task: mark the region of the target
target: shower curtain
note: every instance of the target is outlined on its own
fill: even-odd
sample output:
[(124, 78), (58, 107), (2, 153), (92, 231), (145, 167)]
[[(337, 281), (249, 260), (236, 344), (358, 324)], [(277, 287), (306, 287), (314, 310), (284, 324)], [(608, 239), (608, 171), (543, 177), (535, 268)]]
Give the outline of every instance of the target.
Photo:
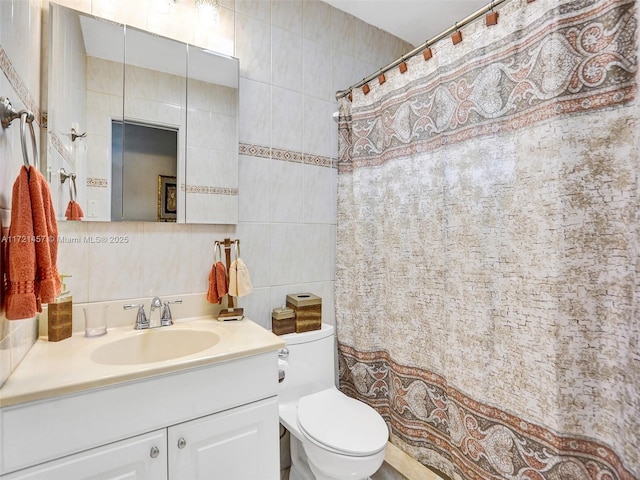
[(368, 96), (359, 89), (340, 101), (336, 289), (336, 312), (341, 390), (375, 407), (389, 424), (391, 441), (413, 457), (455, 479), (604, 480), (640, 478), (640, 336), (638, 238), (638, 116), (636, 74), (636, 13), (634, 0), (510, 1), (501, 6), (498, 26), (488, 27), (478, 20), (464, 28), (462, 44), (443, 41), (433, 46), (433, 57), (426, 62), (421, 55), (408, 60), (408, 72), (390, 71), (386, 83), (371, 82)]

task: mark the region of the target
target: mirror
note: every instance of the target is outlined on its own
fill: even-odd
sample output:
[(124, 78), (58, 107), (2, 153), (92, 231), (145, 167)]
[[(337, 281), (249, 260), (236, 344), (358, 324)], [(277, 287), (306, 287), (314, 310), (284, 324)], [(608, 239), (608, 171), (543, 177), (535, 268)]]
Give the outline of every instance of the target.
[(232, 224), (238, 222), (238, 60), (134, 28), (102, 19), (55, 4), (50, 4), (50, 48), (49, 63), (47, 172), (60, 221), (71, 196), (70, 182), (61, 183), (60, 169), (76, 174), (77, 200), (84, 213), (83, 221), (137, 221)]

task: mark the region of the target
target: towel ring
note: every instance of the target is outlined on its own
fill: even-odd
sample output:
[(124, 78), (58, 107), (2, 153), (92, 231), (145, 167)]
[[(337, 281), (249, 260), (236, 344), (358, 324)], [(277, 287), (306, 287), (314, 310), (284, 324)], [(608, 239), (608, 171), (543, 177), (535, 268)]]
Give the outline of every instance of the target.
[(77, 198), (77, 194), (76, 177), (75, 173), (71, 173), (73, 174), (70, 174), (71, 179), (69, 184), (69, 188), (70, 200), (74, 202), (75, 202)]
[(21, 143), (23, 155), (23, 162), (27, 170), (31, 165), (29, 159), (26, 139), (27, 135), (26, 129), (28, 124), (31, 136), (33, 165), (37, 169), (39, 164), (35, 132), (32, 123), (35, 117), (31, 111), (27, 110), (16, 111), (7, 97), (0, 97), (0, 111), (1, 123), (4, 128), (8, 128), (13, 120), (20, 118), (20, 125)]
[(218, 262), (218, 261), (222, 261), (222, 245), (219, 241), (215, 241), (214, 244), (214, 264)]

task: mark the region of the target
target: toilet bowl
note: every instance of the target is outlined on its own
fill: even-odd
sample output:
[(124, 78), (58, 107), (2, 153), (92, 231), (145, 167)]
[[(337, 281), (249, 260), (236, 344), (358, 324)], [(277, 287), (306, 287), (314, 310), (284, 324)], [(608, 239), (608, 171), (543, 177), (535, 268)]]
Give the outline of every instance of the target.
[(280, 354), (280, 368), (284, 375), (279, 395), (280, 422), (291, 432), (291, 462), (290, 480), (364, 480), (377, 471), (383, 462), (388, 438), (388, 429), (382, 417), (371, 407), (340, 392), (335, 386), (334, 360), (335, 340), (333, 327), (324, 324), (321, 330), (281, 336), (287, 344)]

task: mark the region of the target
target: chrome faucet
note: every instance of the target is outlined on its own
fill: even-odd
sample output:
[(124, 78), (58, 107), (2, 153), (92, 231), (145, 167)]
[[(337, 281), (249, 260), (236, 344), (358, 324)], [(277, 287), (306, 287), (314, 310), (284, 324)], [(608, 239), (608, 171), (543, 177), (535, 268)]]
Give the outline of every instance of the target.
[[(148, 318), (144, 309), (144, 304), (127, 304), (123, 305), (124, 309), (138, 308), (134, 329), (146, 329), (172, 325), (173, 323), (171, 311), (169, 305), (171, 304), (182, 303), (182, 299), (178, 299), (162, 302), (160, 298), (156, 295), (151, 302), (150, 313)], [(153, 322), (153, 312), (160, 309), (163, 306), (158, 322)]]
[(154, 323), (154, 312), (162, 307), (162, 303), (161, 299), (156, 295), (151, 302), (149, 318), (149, 328), (153, 328), (158, 326), (162, 326), (160, 312), (156, 316), (158, 317), (158, 321)]

